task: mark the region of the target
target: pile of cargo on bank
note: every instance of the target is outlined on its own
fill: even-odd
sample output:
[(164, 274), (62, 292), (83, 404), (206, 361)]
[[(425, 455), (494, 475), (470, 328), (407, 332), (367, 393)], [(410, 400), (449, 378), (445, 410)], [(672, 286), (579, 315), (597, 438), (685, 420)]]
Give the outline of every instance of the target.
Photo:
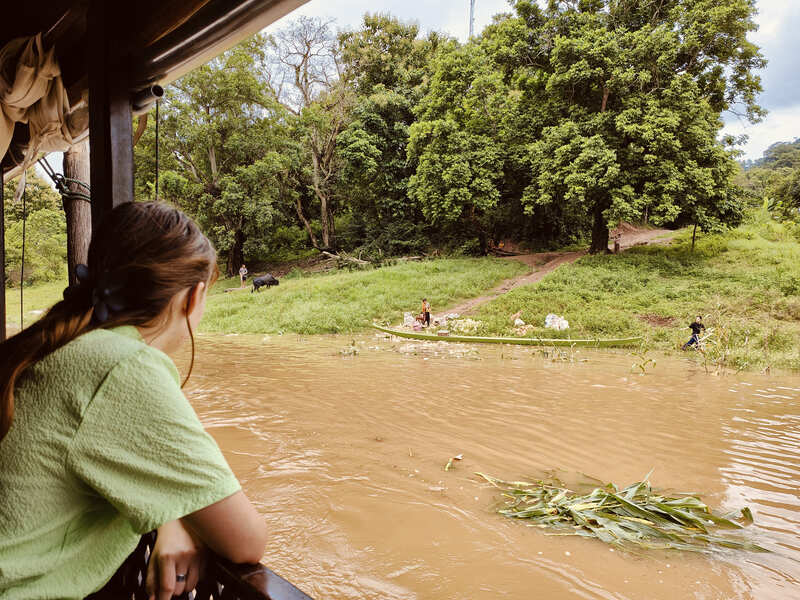
[[(513, 314), (510, 318), (514, 325), (514, 332), (518, 337), (492, 337), (469, 335), (476, 332), (482, 323), (454, 312), (431, 318), (430, 324), (426, 326), (424, 320), (407, 311), (404, 315), (403, 326), (394, 328), (373, 324), (374, 329), (403, 338), (422, 340), (440, 340), (458, 342), (527, 345), (536, 346), (622, 347), (636, 345), (642, 341), (642, 337), (581, 339), (565, 338), (547, 338), (530, 335), (531, 330), (538, 329), (533, 325), (525, 323), (520, 317), (520, 313)], [(569, 330), (569, 323), (564, 317), (551, 313), (545, 317), (545, 328), (560, 331)]]

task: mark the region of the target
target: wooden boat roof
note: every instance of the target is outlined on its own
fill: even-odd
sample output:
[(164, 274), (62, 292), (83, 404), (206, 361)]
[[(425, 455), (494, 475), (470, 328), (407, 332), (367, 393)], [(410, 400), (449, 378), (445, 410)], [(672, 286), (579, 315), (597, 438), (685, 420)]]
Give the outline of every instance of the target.
[[(99, 3), (106, 3), (103, 10), (114, 12), (113, 21), (114, 56), (106, 57), (109, 63), (119, 62), (131, 68), (131, 94), (155, 83), (164, 85), (178, 78), (193, 68), (204, 63), (303, 4), (308, 0), (135, 0), (131, 2), (111, 2), (107, 0), (18, 0), (4, 5), (5, 15), (0, 10), (0, 47), (15, 38), (43, 33), (45, 48), (53, 47), (61, 69), (63, 82), (73, 110), (85, 109), (88, 101), (90, 46), (88, 33), (92, 11)], [(2, 172), (7, 175), (16, 167), (28, 143), (27, 125), (17, 124), (11, 146), (2, 161)], [(87, 112), (84, 134), (88, 131), (88, 116)]]

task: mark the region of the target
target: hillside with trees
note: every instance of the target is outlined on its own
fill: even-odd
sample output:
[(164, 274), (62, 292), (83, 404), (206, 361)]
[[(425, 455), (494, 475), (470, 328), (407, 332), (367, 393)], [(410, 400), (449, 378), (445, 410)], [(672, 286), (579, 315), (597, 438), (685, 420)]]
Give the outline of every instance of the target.
[(736, 181), (756, 200), (766, 204), (771, 211), (781, 218), (797, 221), (800, 217), (800, 137), (792, 142), (777, 142), (769, 146), (761, 158), (755, 161), (743, 163), (743, 170)]

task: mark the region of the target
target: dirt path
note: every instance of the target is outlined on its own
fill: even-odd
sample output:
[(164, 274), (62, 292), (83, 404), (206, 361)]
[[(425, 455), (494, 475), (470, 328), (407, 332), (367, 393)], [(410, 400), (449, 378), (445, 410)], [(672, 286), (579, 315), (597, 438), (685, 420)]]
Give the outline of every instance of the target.
[[(506, 257), (507, 260), (516, 260), (524, 263), (533, 269), (531, 272), (506, 280), (483, 296), (474, 298), (448, 309), (446, 313), (470, 314), (479, 306), (517, 287), (537, 282), (560, 266), (571, 263), (575, 261), (586, 254), (586, 250), (568, 252), (543, 252)], [(624, 223), (611, 234), (620, 233), (620, 246), (622, 250), (639, 245), (669, 243), (677, 232), (664, 229), (641, 229)]]

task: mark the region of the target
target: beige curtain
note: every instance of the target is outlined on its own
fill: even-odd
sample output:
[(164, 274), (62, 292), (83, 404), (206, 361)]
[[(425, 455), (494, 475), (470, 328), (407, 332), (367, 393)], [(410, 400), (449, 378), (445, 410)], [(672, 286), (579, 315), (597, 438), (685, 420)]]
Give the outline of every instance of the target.
[(7, 43), (0, 51), (0, 160), (8, 150), (13, 135), (15, 123), (28, 123), (30, 132), (30, 142), (23, 164), (23, 174), (17, 189), (17, 197), (24, 188), (25, 172), (40, 152), (65, 151), (72, 145), (72, 137), (66, 123), (66, 116), (69, 112), (69, 103), (60, 75), (60, 70), (54, 55), (54, 48), (44, 52), (41, 34), (28, 38), (18, 38)]

